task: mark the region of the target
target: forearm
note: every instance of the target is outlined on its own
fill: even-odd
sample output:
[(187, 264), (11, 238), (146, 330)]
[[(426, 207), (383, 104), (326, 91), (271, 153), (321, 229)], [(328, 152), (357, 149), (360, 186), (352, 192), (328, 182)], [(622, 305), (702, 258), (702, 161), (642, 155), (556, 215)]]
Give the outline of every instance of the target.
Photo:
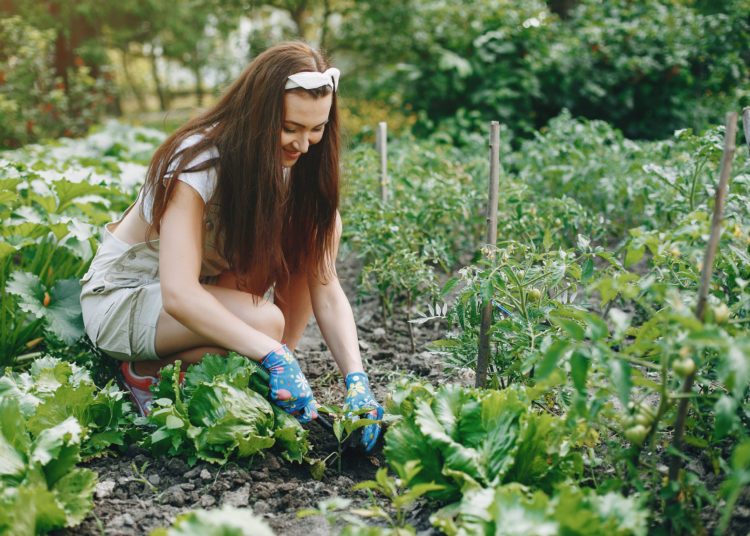
[(311, 292), (313, 312), (324, 339), (332, 354), (337, 365), (344, 376), (352, 372), (364, 372), (360, 353), (355, 321), (350, 304), (338, 280), (334, 279), (326, 285), (320, 285)]

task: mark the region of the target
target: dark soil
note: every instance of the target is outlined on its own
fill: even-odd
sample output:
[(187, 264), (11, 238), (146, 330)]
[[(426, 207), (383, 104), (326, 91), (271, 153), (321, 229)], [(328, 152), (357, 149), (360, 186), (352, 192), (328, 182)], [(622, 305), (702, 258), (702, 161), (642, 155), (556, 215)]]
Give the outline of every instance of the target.
[[(197, 508), (210, 509), (226, 505), (252, 509), (255, 514), (263, 517), (278, 536), (326, 536), (337, 533), (343, 524), (340, 520), (333, 528), (324, 517), (319, 515), (297, 519), (298, 510), (317, 507), (320, 501), (336, 497), (352, 499), (352, 507), (366, 507), (373, 502), (367, 491), (351, 491), (356, 483), (373, 479), (378, 468), (385, 465), (382, 438), (371, 454), (352, 447), (344, 452), (340, 475), (333, 456), (321, 480), (314, 480), (307, 465), (289, 463), (272, 450), (250, 461), (231, 462), (223, 467), (200, 462), (191, 467), (180, 457), (154, 459), (149, 452), (133, 445), (120, 454), (95, 459), (83, 464), (97, 473), (99, 480), (96, 490), (93, 510), (78, 527), (54, 532), (59, 535), (148, 535), (154, 528), (169, 526), (178, 514)], [(387, 397), (389, 382), (403, 374), (428, 380), (436, 385), (447, 381), (473, 385), (471, 372), (462, 377), (448, 376), (439, 357), (426, 351), (426, 345), (442, 336), (441, 327), (435, 323), (415, 326), (416, 351), (412, 352), (406, 323), (403, 317), (397, 316), (386, 332), (383, 328), (376, 298), (355, 298), (356, 268), (348, 263), (340, 267), (345, 289), (350, 297), (357, 323), (363, 360), (376, 398), (383, 403)], [(342, 405), (345, 393), (343, 380), (313, 320), (308, 327), (296, 352), (303, 370), (310, 382), (320, 404)], [(336, 451), (336, 441), (331, 432), (316, 423), (306, 424), (312, 449), (310, 457), (322, 459)], [(745, 490), (735, 510), (728, 534), (745, 536), (750, 532), (750, 490)], [(429, 515), (435, 509), (421, 502), (412, 506), (406, 518), (420, 536), (439, 534), (429, 523)], [(709, 534), (714, 531), (721, 511), (707, 506), (701, 514)], [(389, 509), (388, 501), (378, 497), (380, 506)], [(368, 524), (384, 523), (369, 519)]]

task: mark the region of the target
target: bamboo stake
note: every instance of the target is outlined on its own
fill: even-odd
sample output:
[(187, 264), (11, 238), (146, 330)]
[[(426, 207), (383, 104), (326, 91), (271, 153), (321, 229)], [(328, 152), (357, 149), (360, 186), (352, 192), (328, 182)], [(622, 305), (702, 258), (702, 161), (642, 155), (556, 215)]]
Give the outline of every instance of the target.
[[(497, 220), (499, 177), (499, 121), (492, 121), (490, 125), (490, 139), (489, 143), (490, 151), (489, 194), (487, 213), (487, 224), (486, 243), (491, 247), (495, 247), (497, 243)], [(481, 315), (475, 387), (483, 389), (486, 385), (486, 381), (490, 344), (490, 337), (489, 333), (492, 321), (492, 304), (490, 299), (483, 303)]]
[(749, 151), (750, 149), (750, 107), (745, 107), (742, 112), (742, 118), (744, 134), (745, 140)]
[(381, 200), (385, 202), (388, 200), (388, 186), (387, 161), (387, 122), (379, 122), (376, 134), (376, 150), (380, 157), (380, 186)]
[[(698, 299), (696, 306), (695, 315), (702, 323), (704, 319), (709, 287), (713, 269), (713, 264), (721, 233), (721, 227), (728, 184), (732, 161), (735, 149), (738, 115), (735, 111), (727, 113), (723, 155), (721, 164), (719, 181), (716, 193), (710, 233), (702, 268)], [(676, 452), (682, 452), (684, 430), (690, 396), (695, 376), (695, 370), (685, 378), (681, 391), (681, 395), (675, 420), (672, 445)], [(668, 477), (670, 481), (674, 481), (678, 478), (682, 460), (678, 454), (672, 454), (670, 461)]]

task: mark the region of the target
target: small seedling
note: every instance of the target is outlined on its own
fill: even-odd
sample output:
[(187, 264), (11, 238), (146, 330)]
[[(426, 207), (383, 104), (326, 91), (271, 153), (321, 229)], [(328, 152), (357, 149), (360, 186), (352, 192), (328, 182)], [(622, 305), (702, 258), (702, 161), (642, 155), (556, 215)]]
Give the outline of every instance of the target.
[(337, 451), (330, 453), (322, 462), (327, 463), (330, 458), (335, 455), (338, 463), (337, 465), (339, 474), (342, 472), (342, 456), (344, 449), (352, 443), (357, 442), (360, 436), (357, 432), (362, 428), (370, 424), (377, 424), (379, 420), (362, 418), (360, 416), (375, 409), (367, 406), (354, 411), (350, 410), (348, 404), (342, 408), (331, 405), (322, 405), (318, 409), (328, 414), (332, 419), (331, 427), (333, 433), (337, 440)]
[(137, 483), (138, 482), (142, 483), (155, 494), (158, 490), (158, 488), (152, 484), (148, 480), (145, 476), (145, 471), (149, 464), (146, 460), (139, 469), (133, 461), (131, 464), (131, 466), (136, 476), (134, 479)]
[(349, 523), (360, 524), (360, 520), (344, 510), (353, 502), (349, 499), (338, 497), (332, 497), (321, 501), (319, 501), (316, 508), (303, 509), (297, 512), (297, 517), (302, 518), (314, 515), (322, 515), (328, 522), (332, 532), (337, 521), (342, 520)]
[[(377, 471), (375, 479), (359, 483), (351, 489), (355, 490), (366, 489), (370, 494), (372, 501), (372, 506), (365, 508), (352, 510), (352, 512), (363, 517), (377, 517), (386, 520), (392, 528), (395, 534), (414, 534), (413, 528), (405, 523), (407, 507), (424, 494), (431, 491), (443, 489), (445, 487), (434, 482), (417, 484), (410, 488), (409, 483), (422, 470), (419, 460), (409, 460), (402, 466), (396, 462), (395, 467), (404, 478), (392, 478), (387, 475), (387, 468), (382, 468)], [(395, 513), (395, 518), (389, 514), (380, 506), (376, 504), (375, 499), (370, 490), (374, 490), (388, 498)]]

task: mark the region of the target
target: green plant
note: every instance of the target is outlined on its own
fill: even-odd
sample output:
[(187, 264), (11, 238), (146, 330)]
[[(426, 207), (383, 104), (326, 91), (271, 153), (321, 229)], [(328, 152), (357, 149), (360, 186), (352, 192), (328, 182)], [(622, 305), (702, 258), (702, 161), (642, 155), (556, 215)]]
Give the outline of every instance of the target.
[[(421, 470), (419, 460), (409, 460), (403, 465), (398, 468), (397, 473), (404, 476), (395, 479), (388, 476), (386, 468), (380, 468), (377, 472), (374, 480), (364, 481), (354, 486), (353, 491), (362, 489), (377, 492), (389, 500), (390, 505), (395, 511), (395, 518), (376, 503), (375, 498), (371, 495), (372, 503), (371, 507), (352, 510), (355, 514), (368, 518), (373, 517), (385, 519), (391, 527), (390, 535), (396, 536), (416, 533), (414, 529), (406, 523), (407, 508), (416, 500), (430, 492), (441, 490), (443, 486), (432, 483), (422, 483), (410, 486), (411, 481)], [(392, 464), (399, 465), (394, 460)]]
[(151, 532), (149, 536), (273, 536), (273, 532), (265, 522), (254, 515), (248, 509), (239, 509), (225, 504), (220, 508), (208, 511), (199, 509), (181, 513), (170, 527), (156, 529)]
[[(138, 173), (141, 180), (145, 168), (139, 159), (147, 146), (151, 151), (158, 139), (152, 132), (111, 123), (104, 129), (83, 140), (69, 140), (45, 147), (30, 146), (17, 151), (4, 153), (0, 163), (0, 219), (2, 226), (0, 233), (0, 354), (0, 365), (13, 365), (17, 357), (32, 351), (37, 352), (64, 344), (72, 345), (84, 334), (78, 298), (80, 291), (78, 280), (84, 275), (96, 248), (99, 227), (110, 220), (132, 200), (133, 191), (119, 185), (129, 174)], [(118, 139), (129, 142), (129, 148), (118, 147)]]
[(331, 453), (322, 460), (323, 464), (327, 463), (332, 456), (336, 456), (338, 471), (340, 475), (342, 472), (342, 456), (344, 448), (354, 440), (357, 440), (359, 436), (356, 432), (367, 425), (379, 422), (373, 419), (362, 418), (361, 415), (368, 413), (372, 408), (365, 407), (355, 411), (351, 411), (348, 404), (342, 408), (330, 404), (326, 404), (319, 407), (319, 411), (323, 411), (332, 418), (331, 428), (337, 441), (337, 451)]
[[(401, 417), (388, 429), (384, 451), (387, 460), (396, 474), (413, 487), (422, 484), (433, 483), (439, 486), (427, 492), (427, 496), (443, 501), (456, 501), (467, 487), (491, 487), (501, 483), (514, 482), (536, 486), (549, 492), (556, 483), (579, 474), (582, 469), (581, 457), (573, 450), (571, 433), (566, 430), (564, 419), (530, 409), (531, 402), (523, 390), (514, 387), (499, 391), (484, 391), (445, 385), (437, 389), (415, 382), (401, 382), (388, 404), (389, 412)], [(418, 470), (406, 463), (410, 460), (421, 460)]]
[(38, 29), (20, 16), (0, 18), (0, 148), (11, 148), (41, 139), (85, 134), (94, 123), (98, 121), (108, 102), (112, 102), (114, 89), (110, 75), (102, 71), (96, 74), (78, 57), (75, 65), (66, 70), (65, 78), (48, 59), (54, 57), (56, 35), (53, 29)]
[(647, 534), (647, 513), (642, 507), (637, 497), (625, 497), (613, 492), (598, 495), (596, 491), (569, 484), (560, 484), (550, 495), (516, 483), (512, 483), (486, 489), (473, 489), (464, 494), (460, 502), (442, 508), (431, 517), (432, 523), (447, 535), (474, 534), (514, 535), (521, 534), (563, 534), (576, 536), (608, 534), (622, 536), (643, 536)]
[(75, 417), (80, 433), (77, 450), (84, 459), (99, 456), (109, 451), (114, 446), (124, 446), (132, 423), (127, 414), (129, 405), (124, 392), (118, 389), (112, 380), (102, 388), (97, 388), (86, 369), (53, 357), (42, 357), (33, 361), (27, 372), (6, 374), (0, 378), (0, 398), (11, 398), (19, 401), (25, 421), (24, 427), (34, 436), (61, 423), (70, 417)]
[(162, 368), (160, 381), (154, 388), (154, 406), (146, 421), (155, 426), (155, 430), (144, 438), (143, 445), (156, 454), (185, 455), (192, 466), (198, 459), (218, 464), (225, 464), (231, 456), (247, 458), (276, 444), (282, 447), (282, 456), (288, 460), (301, 463), (309, 448), (307, 433), (296, 418), (267, 401), (268, 380), (266, 371), (247, 358), (231, 352), (227, 357), (208, 354), (199, 364), (191, 365), (185, 373), (183, 385), (179, 381), (180, 363)]
[(74, 467), (80, 459), (80, 450), (83, 431), (77, 419), (72, 416), (35, 432), (29, 429), (27, 418), (22, 408), (25, 401), (12, 396), (0, 396), (0, 444), (4, 460), (0, 483), (0, 531), (11, 534), (37, 534), (57, 528), (74, 526), (84, 519), (90, 509), (97, 475), (91, 470)]

